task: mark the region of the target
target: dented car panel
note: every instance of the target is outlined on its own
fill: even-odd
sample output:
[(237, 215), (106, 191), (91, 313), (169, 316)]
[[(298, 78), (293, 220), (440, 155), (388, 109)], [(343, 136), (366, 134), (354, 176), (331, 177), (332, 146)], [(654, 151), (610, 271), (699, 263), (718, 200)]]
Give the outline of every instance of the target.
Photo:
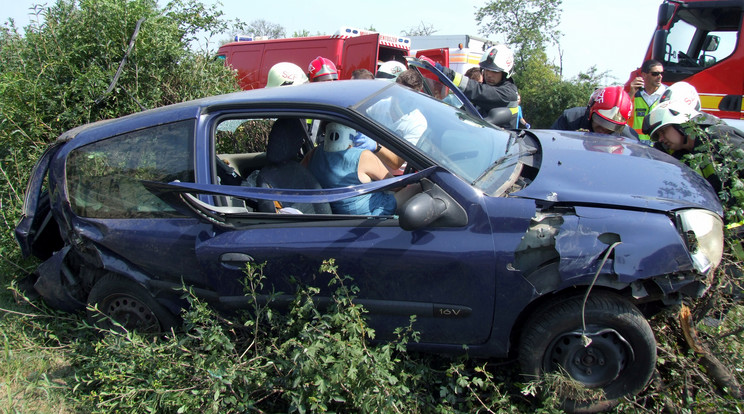
[[(146, 290), (157, 303), (175, 315), (183, 304), (179, 290), (185, 283), (200, 297), (224, 311), (247, 308), (255, 298), (266, 302), (273, 293), (285, 305), (295, 290), (293, 279), (318, 288), (321, 303), (332, 294), (327, 275), (318, 272), (322, 260), (334, 258), (341, 274), (351, 275), (359, 289), (357, 301), (365, 306), (378, 339), (393, 339), (395, 327), (406, 326), (413, 315), (422, 342), (410, 346), (429, 350), (459, 352), (465, 344), (472, 355), (506, 356), (529, 313), (556, 297), (594, 287), (617, 293), (633, 304), (678, 302), (683, 295), (698, 296), (705, 290), (707, 276), (716, 264), (716, 248), (693, 253), (696, 228), (683, 228), (676, 216), (682, 211), (705, 211), (711, 215), (692, 218), (720, 224), (721, 207), (707, 182), (675, 160), (655, 150), (621, 139), (594, 134), (539, 131), (508, 132), (488, 125), (483, 120), (402, 87), (379, 81), (347, 81), (237, 93), (162, 108), (70, 130), (40, 160), (29, 185), (24, 213), (15, 233), (24, 253), (41, 259), (35, 280), (37, 292), (54, 307), (71, 311), (85, 306), (91, 293), (113, 273)], [(268, 187), (249, 179), (267, 163), (265, 151), (222, 155), (217, 149), (223, 136), (235, 142), (254, 127), (271, 126), (278, 117), (343, 123), (366, 134), (404, 158), (409, 168), (394, 178), (337, 189)], [(259, 211), (256, 200), (274, 201), (280, 207), (288, 203), (327, 203), (362, 194), (389, 190), (411, 184), (421, 184), (423, 196), (414, 209), (403, 208), (395, 215), (282, 214), (281, 210)], [(366, 114), (368, 107), (386, 99), (408, 99), (428, 118), (426, 133), (413, 145), (387, 124)], [(248, 264), (265, 263), (266, 286), (256, 297), (243, 296), (243, 269)], [(215, 158), (234, 159), (234, 174), (243, 181), (232, 185), (222, 181)], [(306, 151), (298, 148), (291, 161), (299, 161)]]

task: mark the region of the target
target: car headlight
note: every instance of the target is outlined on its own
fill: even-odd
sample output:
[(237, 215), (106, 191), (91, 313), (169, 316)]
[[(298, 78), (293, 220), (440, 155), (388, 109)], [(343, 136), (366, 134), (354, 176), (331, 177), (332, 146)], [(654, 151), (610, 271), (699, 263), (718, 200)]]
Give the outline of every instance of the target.
[(693, 264), (698, 271), (705, 274), (718, 266), (721, 260), (723, 252), (723, 223), (720, 217), (714, 213), (706, 210), (697, 209), (681, 210), (676, 214), (678, 226), (693, 260)]

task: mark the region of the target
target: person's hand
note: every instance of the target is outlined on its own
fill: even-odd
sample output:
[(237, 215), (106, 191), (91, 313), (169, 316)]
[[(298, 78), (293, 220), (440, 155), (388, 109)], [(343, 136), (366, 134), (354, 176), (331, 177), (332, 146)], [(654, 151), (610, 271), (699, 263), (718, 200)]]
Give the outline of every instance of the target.
[(635, 91), (639, 90), (644, 89), (644, 81), (642, 77), (636, 77), (631, 81), (630, 86), (631, 90), (635, 90)]
[(419, 59), (428, 63), (431, 65), (436, 67), (439, 63), (434, 61), (434, 60), (426, 56), (420, 56)]
[(524, 123), (525, 130), (526, 129), (530, 129), (531, 127), (532, 126), (528, 123)]
[(377, 142), (374, 140), (361, 133), (357, 133), (353, 138), (354, 147), (356, 147), (368, 150), (373, 151), (377, 148)]

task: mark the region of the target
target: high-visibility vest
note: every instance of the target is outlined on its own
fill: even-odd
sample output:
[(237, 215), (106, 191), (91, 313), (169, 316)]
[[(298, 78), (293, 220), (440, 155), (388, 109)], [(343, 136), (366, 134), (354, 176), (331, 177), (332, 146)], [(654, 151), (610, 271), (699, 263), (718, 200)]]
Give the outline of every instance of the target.
[(649, 107), (645, 100), (641, 94), (642, 90), (636, 92), (634, 99), (634, 106), (633, 115), (629, 124), (638, 134), (640, 140), (646, 144), (651, 145), (650, 136), (642, 134), (642, 128), (644, 117), (658, 104), (658, 99)]

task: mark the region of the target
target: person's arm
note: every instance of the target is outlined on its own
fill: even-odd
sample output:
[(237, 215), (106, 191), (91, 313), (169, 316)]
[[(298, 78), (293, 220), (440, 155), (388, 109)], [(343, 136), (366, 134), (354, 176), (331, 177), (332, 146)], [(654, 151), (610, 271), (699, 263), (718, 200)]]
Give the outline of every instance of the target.
[(517, 102), (518, 98), (518, 89), (514, 83), (510, 81), (505, 81), (497, 86), (473, 82), (468, 83), (463, 92), (466, 96), (475, 106), (496, 107), (507, 107)]
[(380, 158), (369, 150), (364, 150), (360, 157), (358, 168), (358, 175), (359, 179), (362, 183), (366, 183), (392, 177), (392, 176)]
[(566, 112), (565, 114), (565, 110), (554, 122), (551, 126), (550, 129), (559, 130), (568, 130), (568, 122)]
[(396, 154), (390, 150), (384, 147), (380, 146), (376, 153), (377, 156), (389, 169), (394, 171), (399, 169), (405, 161), (400, 157)]

